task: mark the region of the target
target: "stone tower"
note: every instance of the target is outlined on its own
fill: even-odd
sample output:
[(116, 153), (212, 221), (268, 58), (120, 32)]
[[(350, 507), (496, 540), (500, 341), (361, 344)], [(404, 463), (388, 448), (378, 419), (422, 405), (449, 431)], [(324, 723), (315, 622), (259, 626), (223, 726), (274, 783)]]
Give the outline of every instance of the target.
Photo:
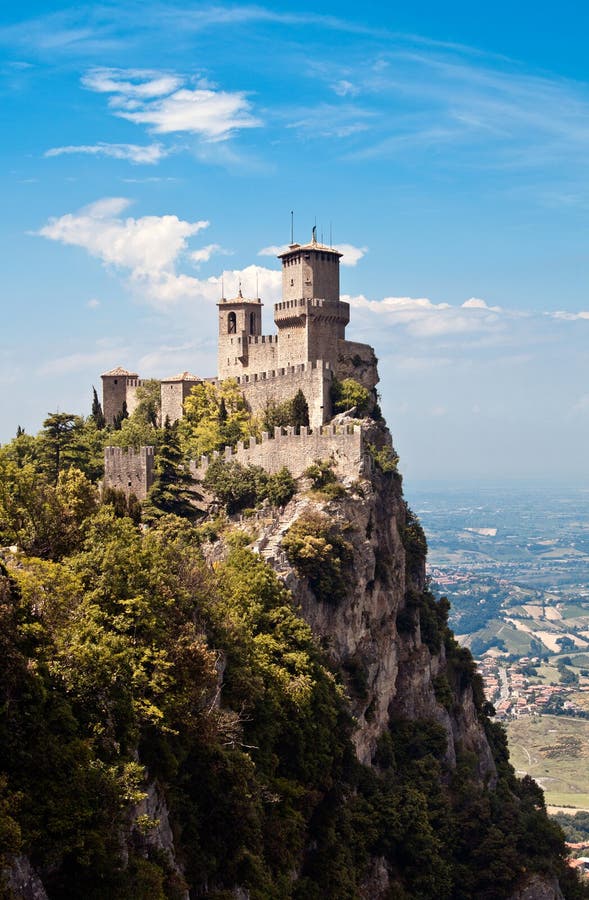
[(129, 384), (137, 385), (138, 381), (138, 377), (137, 373), (133, 373), (121, 367), (117, 367), (101, 375), (103, 387), (102, 393), (103, 395), (103, 411), (107, 425), (112, 425), (117, 415), (121, 413), (123, 409), (123, 405), (126, 403), (130, 413), (128, 389)]
[(252, 299), (243, 298), (241, 285), (237, 297), (233, 299), (222, 298), (217, 305), (219, 309), (218, 362), (218, 378), (223, 379), (241, 374), (249, 365), (250, 348), (251, 338), (259, 338), (262, 333), (262, 304), (260, 298)]
[(314, 360), (326, 360), (335, 369), (338, 357), (338, 342), (345, 339), (345, 328), (349, 321), (349, 304), (340, 300), (339, 291), (339, 265), (342, 252), (317, 242), (314, 228), (312, 241), (306, 245), (292, 244), (279, 257), (282, 261), (282, 301), (274, 306), (274, 320), (278, 330), (279, 365), (283, 367)]

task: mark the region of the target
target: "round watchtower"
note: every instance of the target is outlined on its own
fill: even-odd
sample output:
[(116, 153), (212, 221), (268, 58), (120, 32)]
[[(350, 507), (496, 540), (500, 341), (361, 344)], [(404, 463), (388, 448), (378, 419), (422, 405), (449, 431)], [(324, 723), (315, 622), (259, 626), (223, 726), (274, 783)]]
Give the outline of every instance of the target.
[(232, 299), (221, 298), (217, 305), (219, 310), (218, 361), (218, 378), (222, 379), (239, 375), (248, 364), (249, 358), (249, 338), (258, 337), (262, 334), (262, 304), (259, 298), (250, 299), (244, 298), (240, 286), (238, 296)]

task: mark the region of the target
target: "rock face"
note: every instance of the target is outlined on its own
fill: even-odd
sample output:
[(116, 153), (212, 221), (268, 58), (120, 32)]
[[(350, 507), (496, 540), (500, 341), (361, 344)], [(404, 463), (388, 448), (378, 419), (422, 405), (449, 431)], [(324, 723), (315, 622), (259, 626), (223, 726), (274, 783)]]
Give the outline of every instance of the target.
[(11, 864), (2, 873), (9, 895), (22, 900), (48, 900), (48, 896), (42, 883), (27, 857), (23, 855), (18, 855), (12, 858)]
[(512, 894), (509, 900), (564, 900), (564, 896), (560, 888), (557, 878), (533, 874)]
[[(151, 781), (146, 788), (146, 797), (133, 807), (129, 819), (132, 824), (130, 831), (131, 838), (137, 849), (146, 855), (151, 851), (155, 850), (163, 853), (170, 867), (176, 876), (175, 881), (176, 894), (179, 900), (188, 900), (189, 896), (188, 888), (184, 879), (184, 873), (178, 861), (173, 834), (169, 819), (169, 812), (166, 798), (164, 793), (157, 781)], [(142, 831), (137, 828), (137, 821), (144, 821), (148, 823), (149, 827)]]
[[(334, 666), (347, 673), (351, 706), (357, 725), (353, 738), (359, 761), (369, 765), (373, 762), (379, 737), (388, 726), (391, 717), (434, 720), (444, 728), (448, 737), (447, 762), (454, 766), (458, 746), (477, 755), (481, 780), (495, 781), (495, 767), (486, 736), (478, 721), (470, 686), (459, 693), (448, 710), (436, 697), (435, 681), (447, 671), (444, 647), (433, 653), (422, 639), (418, 620), (410, 632), (399, 630), (398, 621), (412, 595), (425, 589), (424, 557), (413, 567), (409, 566), (403, 539), (410, 515), (402, 495), (401, 480), (397, 474), (385, 474), (375, 467), (371, 476), (358, 481), (348, 478), (346, 496), (331, 502), (313, 494), (297, 496), (267, 529), (262, 542), (263, 554), (274, 567), (300, 604), (303, 615), (321, 642)], [(280, 550), (280, 540), (292, 524), (310, 513), (325, 514), (353, 547), (353, 555), (345, 597), (336, 603), (318, 599)], [(390, 438), (384, 428), (374, 428), (375, 445), (390, 446)]]

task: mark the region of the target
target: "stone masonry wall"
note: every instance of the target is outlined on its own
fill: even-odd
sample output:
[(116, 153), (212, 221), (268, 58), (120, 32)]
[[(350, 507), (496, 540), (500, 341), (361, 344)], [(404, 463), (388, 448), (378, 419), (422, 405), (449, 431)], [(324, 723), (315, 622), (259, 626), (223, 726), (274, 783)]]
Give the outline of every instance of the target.
[[(272, 475), (286, 465), (294, 477), (299, 477), (314, 462), (321, 459), (332, 459), (338, 477), (355, 479), (371, 470), (371, 461), (366, 449), (363, 429), (360, 425), (326, 426), (314, 429), (302, 427), (298, 435), (293, 428), (276, 428), (273, 439), (265, 431), (259, 444), (254, 437), (248, 442), (239, 442), (236, 448), (227, 447), (223, 454), (217, 453), (190, 463), (190, 471), (195, 479), (202, 479), (210, 462), (221, 457), (228, 460), (236, 460), (243, 465), (256, 465), (262, 467)], [(154, 447), (142, 447), (139, 452), (115, 447), (106, 447), (104, 486), (120, 489), (128, 495), (134, 493), (140, 500), (145, 499), (154, 479), (153, 465), (154, 461)]]
[(247, 337), (248, 343), (247, 353), (248, 355), (248, 366), (250, 370), (259, 372), (272, 370), (276, 368), (278, 364), (278, 335), (265, 335), (253, 336), (251, 335)]
[(311, 427), (319, 427), (331, 418), (331, 406), (330, 389), (333, 378), (333, 373), (330, 367), (321, 360), (315, 362), (263, 372), (242, 375), (237, 378), (240, 389), (253, 413), (263, 412), (268, 402), (277, 404), (292, 399), (299, 389), (303, 391), (309, 407), (309, 420)]
[(355, 479), (369, 470), (371, 463), (365, 445), (363, 430), (360, 425), (326, 426), (317, 429), (301, 428), (298, 435), (293, 428), (276, 428), (272, 439), (265, 431), (259, 444), (254, 437), (249, 442), (239, 442), (236, 449), (227, 446), (224, 453), (215, 453), (196, 462), (191, 462), (190, 469), (194, 477), (199, 479), (203, 477), (212, 459), (236, 460), (243, 465), (257, 465), (273, 475), (285, 465), (295, 478), (301, 476), (310, 465), (318, 460), (331, 458), (334, 463), (334, 469), (339, 477)]
[(105, 467), (104, 482), (105, 486), (122, 490), (128, 496), (133, 493), (141, 500), (145, 499), (153, 481), (154, 448), (150, 446), (141, 447), (139, 451), (128, 450), (118, 447), (109, 446), (105, 448)]

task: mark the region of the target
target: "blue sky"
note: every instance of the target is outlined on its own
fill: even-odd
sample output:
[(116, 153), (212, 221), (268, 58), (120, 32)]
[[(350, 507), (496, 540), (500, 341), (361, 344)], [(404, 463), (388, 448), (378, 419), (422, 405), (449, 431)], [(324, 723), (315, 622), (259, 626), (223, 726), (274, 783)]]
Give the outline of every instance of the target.
[(19, 423), (33, 432), (49, 410), (86, 412), (100, 372), (119, 364), (156, 378), (186, 369), (205, 376), (215, 372), (216, 301), (223, 272), (227, 294), (242, 280), (244, 293), (254, 294), (257, 281), (271, 330), (271, 305), (278, 296), (278, 263), (272, 252), (290, 239), (290, 209), (295, 209), (295, 238), (308, 239), (312, 225), (343, 250), (342, 289), (353, 305), (349, 337), (373, 343), (380, 360), (382, 404), (407, 476), (413, 480), (524, 478), (587, 481), (589, 411), (587, 218), (589, 210), (589, 75), (585, 41), (589, 16), (577, 3), (496, 3), (487, 8), (452, 1), (442, 4), (309, 4), (105, 3), (82, 6), (25, 2), (2, 10), (0, 22), (1, 220), (0, 440), (9, 440)]

